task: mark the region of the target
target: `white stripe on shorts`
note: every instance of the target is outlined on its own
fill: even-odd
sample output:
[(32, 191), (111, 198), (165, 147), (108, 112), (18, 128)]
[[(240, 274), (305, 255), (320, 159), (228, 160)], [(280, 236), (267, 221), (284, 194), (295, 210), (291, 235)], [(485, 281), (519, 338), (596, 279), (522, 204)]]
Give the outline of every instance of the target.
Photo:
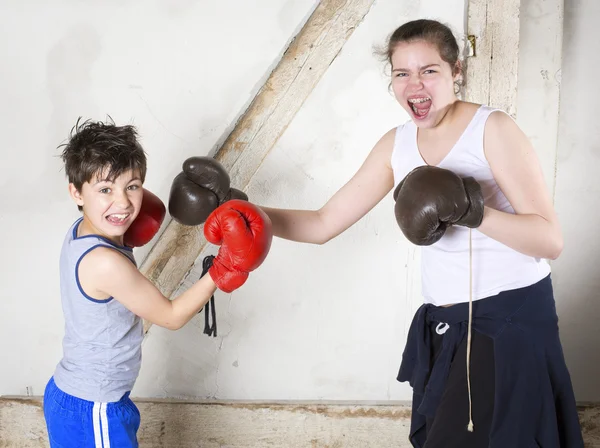
[(107, 403), (102, 403), (100, 410), (100, 415), (102, 427), (103, 448), (110, 448), (109, 431), (108, 425), (107, 410)]
[(102, 443), (102, 438), (100, 426), (100, 411), (101, 403), (95, 402), (93, 408), (93, 419), (92, 417), (93, 425), (95, 445), (95, 448), (103, 448)]

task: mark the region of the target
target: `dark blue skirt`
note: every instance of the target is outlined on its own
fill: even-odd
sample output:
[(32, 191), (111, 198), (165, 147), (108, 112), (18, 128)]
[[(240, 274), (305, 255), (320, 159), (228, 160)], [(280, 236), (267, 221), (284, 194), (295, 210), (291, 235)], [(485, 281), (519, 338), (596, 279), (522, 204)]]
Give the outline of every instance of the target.
[[(484, 335), (493, 342), (493, 370), (490, 376), (493, 386), (493, 402), (489, 425), (477, 426), (477, 409), (473, 408), (474, 431), (486, 431), (485, 443), (471, 446), (497, 448), (580, 448), (584, 446), (570, 375), (566, 366), (559, 337), (558, 322), (551, 280), (550, 275), (534, 285), (504, 292), (492, 297), (473, 302), (473, 341), (479, 335)], [(413, 389), (412, 415), (410, 441), (415, 448), (426, 447), (428, 427), (436, 419), (445, 419), (444, 415), (436, 415), (440, 403), (447, 399), (448, 378), (455, 367), (467, 369), (464, 350), (459, 352), (459, 347), (465, 344), (468, 326), (468, 302), (448, 307), (439, 307), (427, 304), (419, 308), (411, 325), (397, 380), (401, 382), (408, 381)], [(453, 438), (464, 438), (468, 422), (468, 409), (455, 409), (466, 417), (461, 427), (447, 425), (446, 446), (451, 447)], [(478, 362), (486, 362), (485, 353), (473, 351), (471, 355), (471, 383), (476, 382), (475, 374), (486, 370), (476, 368)], [(434, 333), (442, 336), (441, 342), (434, 344)], [(468, 400), (459, 400), (462, 407), (468, 406)], [(470, 446), (457, 441), (456, 446)]]

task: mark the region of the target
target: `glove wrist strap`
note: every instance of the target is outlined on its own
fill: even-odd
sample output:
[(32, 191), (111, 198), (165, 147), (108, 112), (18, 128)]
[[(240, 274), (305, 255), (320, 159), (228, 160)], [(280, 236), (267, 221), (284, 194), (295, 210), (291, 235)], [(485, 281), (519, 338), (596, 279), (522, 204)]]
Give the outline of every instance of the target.
[[(205, 314), (205, 325), (203, 333), (209, 336), (217, 337), (217, 333), (216, 312), (214, 298), (214, 293), (206, 304), (204, 308)], [(204, 258), (203, 263), (203, 270), (200, 277), (201, 278), (208, 273), (209, 270), (212, 266), (215, 256), (209, 255)], [(210, 319), (212, 316), (212, 326), (210, 323)]]

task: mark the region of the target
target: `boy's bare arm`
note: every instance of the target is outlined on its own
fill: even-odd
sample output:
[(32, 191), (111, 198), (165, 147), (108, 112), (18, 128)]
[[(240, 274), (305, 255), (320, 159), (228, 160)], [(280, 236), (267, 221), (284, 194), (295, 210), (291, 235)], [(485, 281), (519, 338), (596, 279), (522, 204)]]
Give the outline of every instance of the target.
[(82, 260), (79, 266), (79, 275), (80, 283), (85, 292), (92, 297), (100, 299), (111, 297), (123, 304), (129, 310), (140, 317), (156, 325), (173, 330), (181, 328), (204, 307), (216, 289), (216, 285), (208, 274), (203, 277), (185, 292), (172, 301), (165, 297), (136, 267), (130, 260), (115, 250), (110, 248), (100, 247), (87, 254)]

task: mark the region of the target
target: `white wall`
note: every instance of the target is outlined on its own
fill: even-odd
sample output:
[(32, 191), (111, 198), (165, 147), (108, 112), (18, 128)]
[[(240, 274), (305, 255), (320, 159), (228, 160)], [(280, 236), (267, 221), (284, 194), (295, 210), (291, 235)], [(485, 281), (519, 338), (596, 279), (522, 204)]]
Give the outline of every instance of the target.
[(576, 397), (579, 402), (600, 402), (600, 353), (598, 349), (600, 342), (600, 306), (598, 302), (600, 286), (596, 266), (600, 245), (594, 237), (596, 230), (597, 177), (600, 169), (600, 132), (595, 122), (596, 108), (600, 95), (593, 74), (600, 69), (600, 65), (590, 52), (600, 46), (597, 25), (600, 15), (600, 3), (594, 0), (522, 0), (517, 120), (531, 140), (539, 156), (549, 189), (553, 193), (557, 212), (563, 229), (565, 248), (558, 260), (552, 262), (553, 277), (562, 344), (574, 386)]
[(537, 153), (541, 163), (549, 191), (553, 194), (555, 186), (555, 173), (559, 111), (559, 101), (562, 54), (563, 0), (521, 0), (520, 23), (520, 45), (517, 99), (517, 122), (528, 136)]
[[(320, 248), (276, 240), (269, 259), (241, 291), (230, 296), (218, 295), (217, 304), (221, 336), (214, 341), (202, 335), (203, 315), (178, 335), (154, 327), (146, 343), (146, 362), (135, 392), (140, 395), (213, 397), (226, 399), (390, 401), (410, 399), (410, 389), (394, 381), (411, 317), (420, 304), (419, 253), (399, 236), (391, 211), (393, 204), (389, 197), (361, 222), (337, 239)], [(249, 192), (258, 203), (282, 207), (317, 208), (330, 197), (360, 165), (372, 145), (384, 131), (407, 118), (386, 92), (386, 81), (377, 62), (370, 55), (370, 44), (377, 42), (402, 21), (430, 15), (451, 23), (458, 32), (465, 27), (460, 4), (447, 4), (448, 11), (427, 10), (433, 3), (410, 8), (389, 2), (378, 2), (336, 61), (254, 179)], [(517, 120), (536, 148), (549, 189), (554, 194), (562, 55), (563, 2), (559, 0), (521, 0), (521, 18)], [(567, 307), (572, 295), (561, 286), (564, 273), (573, 269), (567, 260), (570, 251), (576, 258), (579, 245), (565, 249), (565, 255), (553, 266), (563, 341), (579, 401), (598, 401), (598, 388), (583, 361), (589, 354), (577, 355), (587, 336), (596, 341), (598, 332), (591, 322), (582, 336), (580, 316), (587, 310)], [(575, 223), (583, 218), (561, 213), (568, 245), (577, 231)], [(180, 290), (184, 290), (200, 274), (197, 268)], [(575, 163), (573, 176), (587, 157)], [(559, 162), (559, 179), (563, 165)]]
[[(58, 256), (65, 230), (79, 214), (67, 195), (57, 148), (78, 116), (101, 118), (110, 113), (117, 122), (138, 124), (149, 159), (148, 187), (166, 201), (170, 184), (186, 156), (209, 153), (222, 140), (269, 73), (279, 56), (315, 7), (317, 0), (259, 0), (257, 8), (236, 0), (206, 1), (105, 2), (101, 4), (10, 0), (0, 3), (0, 49), (6, 69), (0, 73), (0, 123), (4, 146), (0, 152), (2, 258), (0, 262), (0, 350), (4, 357), (0, 371), (0, 394), (40, 394), (60, 355), (63, 322), (58, 291)], [(219, 338), (203, 336), (203, 314), (177, 333), (153, 326), (144, 345), (144, 363), (134, 396), (275, 400), (325, 400), (382, 401), (410, 399), (410, 388), (395, 381), (408, 327), (420, 302), (419, 251), (407, 244), (396, 229), (390, 196), (358, 224), (328, 245), (317, 247), (275, 240), (270, 257), (241, 290), (231, 295), (217, 293)], [(599, 284), (592, 280), (595, 264), (594, 221), (588, 218), (594, 200), (598, 137), (593, 129), (594, 61), (584, 49), (594, 37), (592, 23), (600, 14), (594, 0), (566, 1), (566, 30), (559, 134), (558, 101), (561, 73), (562, 0), (522, 0), (518, 106), (518, 120), (540, 155), (549, 188), (556, 189), (556, 203), (566, 235), (565, 253), (553, 266), (562, 334), (579, 401), (598, 401), (598, 307), (594, 301)], [(423, 16), (442, 19), (461, 34), (465, 27), (464, 0), (395, 1), (378, 0), (264, 163), (248, 190), (252, 199), (264, 205), (305, 208), (319, 207), (353, 174), (381, 134), (408, 118), (388, 93), (382, 65), (372, 56), (372, 48), (404, 21)], [(579, 194), (575, 201), (566, 197), (567, 191)], [(148, 249), (135, 250), (140, 261)]]
[[(415, 310), (421, 304), (418, 251), (403, 239), (393, 216), (393, 202), (390, 195), (367, 216), (340, 237), (323, 246), (302, 245), (276, 239), (267, 260), (242, 288), (230, 295), (216, 293), (219, 337), (213, 339), (203, 335), (204, 315), (200, 315), (186, 328), (176, 333), (153, 326), (144, 345), (145, 361), (134, 394), (138, 396), (183, 397), (252, 400), (334, 400), (371, 401), (407, 400), (411, 398), (409, 386), (395, 382), (408, 329)], [(259, 204), (279, 207), (318, 208), (354, 173), (381, 135), (409, 118), (387, 91), (389, 79), (384, 75), (384, 66), (373, 54), (373, 44), (384, 44), (386, 36), (403, 22), (421, 17), (433, 17), (448, 22), (458, 34), (464, 31), (465, 0), (414, 2), (379, 0), (352, 36), (261, 167), (248, 190), (250, 198)]]
[(561, 335), (578, 397), (586, 401), (600, 401), (600, 281), (598, 264), (600, 259), (600, 241), (598, 237), (598, 208), (600, 189), (598, 178), (600, 170), (600, 129), (597, 110), (600, 99), (597, 74), (600, 69), (600, 63), (596, 55), (600, 46), (598, 27), (600, 19), (600, 3), (595, 0), (565, 0), (563, 59), (555, 201), (565, 234), (565, 250), (555, 264), (555, 289), (559, 299), (558, 308), (561, 318)]
[[(0, 232), (3, 236), (0, 270), (0, 352), (3, 356), (0, 372), (0, 394), (25, 394), (29, 385), (33, 394), (40, 394), (60, 357), (63, 322), (59, 296), (58, 257), (65, 231), (79, 214), (69, 197), (56, 146), (63, 142), (78, 116), (103, 120), (108, 113), (120, 124), (137, 124), (148, 156), (149, 170), (146, 185), (166, 201), (172, 180), (186, 156), (207, 154), (229, 132), (229, 128), (262, 85), (275, 63), (317, 4), (317, 0), (258, 0), (252, 3), (235, 0), (178, 1), (76, 2), (61, 0), (51, 2), (11, 0), (0, 2), (0, 51), (3, 68), (0, 73), (0, 122), (2, 141), (0, 156)], [(137, 252), (138, 258), (144, 256), (143, 250)]]

